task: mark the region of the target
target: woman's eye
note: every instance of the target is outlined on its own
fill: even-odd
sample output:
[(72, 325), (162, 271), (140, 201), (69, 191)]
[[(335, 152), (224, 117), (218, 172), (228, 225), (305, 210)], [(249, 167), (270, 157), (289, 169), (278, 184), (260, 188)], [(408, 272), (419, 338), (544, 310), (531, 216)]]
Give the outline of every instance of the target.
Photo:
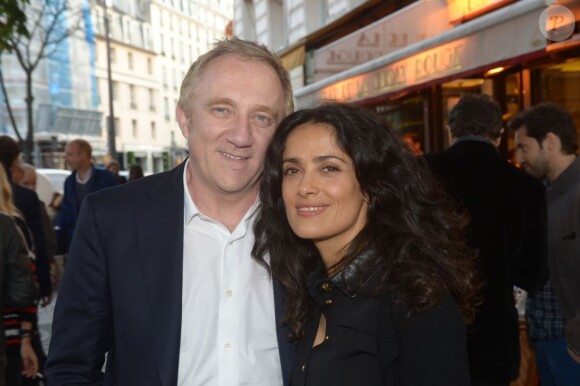
[(322, 170), (326, 172), (336, 172), (341, 170), (337, 167), (333, 165), (327, 165), (323, 167)]
[(298, 170), (295, 168), (288, 168), (284, 170), (283, 174), (286, 175), (290, 175), (298, 173)]

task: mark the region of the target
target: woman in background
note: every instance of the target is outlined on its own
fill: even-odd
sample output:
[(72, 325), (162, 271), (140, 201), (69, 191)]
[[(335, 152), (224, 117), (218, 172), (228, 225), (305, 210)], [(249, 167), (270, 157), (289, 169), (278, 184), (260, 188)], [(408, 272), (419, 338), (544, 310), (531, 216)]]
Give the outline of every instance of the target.
[[(12, 265), (17, 264), (21, 271), (19, 283), (20, 293), (29, 295), (26, 303), (3, 302), (2, 319), (3, 324), (2, 335), (3, 347), (0, 347), (6, 354), (6, 368), (1, 368), (0, 376), (8, 386), (21, 384), (21, 376), (34, 379), (39, 371), (39, 361), (32, 344), (32, 335), (35, 330), (36, 314), (37, 310), (36, 306), (37, 286), (33, 279), (34, 263), (31, 254), (32, 237), (22, 216), (12, 201), (12, 191), (4, 167), (0, 164), (0, 210), (2, 227), (0, 231), (3, 235), (0, 245), (3, 249), (11, 245), (19, 246), (11, 248), (12, 253), (17, 253), (17, 257), (3, 257), (11, 260)], [(4, 284), (4, 291), (8, 291), (8, 284)], [(4, 281), (11, 280), (10, 277), (5, 277)], [(3, 239), (11, 235), (11, 239)]]
[(128, 181), (130, 182), (144, 177), (144, 175), (143, 170), (141, 166), (137, 164), (135, 164), (130, 166), (129, 173), (129, 177)]
[(467, 220), (455, 210), (429, 173), (403, 142), (374, 115), (347, 105), (326, 104), (319, 107), (293, 113), (282, 122), (267, 153), (260, 193), (262, 209), (255, 227), (256, 241), (253, 253), (259, 261), (270, 267), (272, 275), (287, 289), (287, 302), (283, 322), (288, 326), (290, 337), (298, 342), (291, 385), (362, 385), (469, 386), (465, 326), (473, 317), (477, 282), (473, 268), (474, 254), (464, 244), (462, 231)]

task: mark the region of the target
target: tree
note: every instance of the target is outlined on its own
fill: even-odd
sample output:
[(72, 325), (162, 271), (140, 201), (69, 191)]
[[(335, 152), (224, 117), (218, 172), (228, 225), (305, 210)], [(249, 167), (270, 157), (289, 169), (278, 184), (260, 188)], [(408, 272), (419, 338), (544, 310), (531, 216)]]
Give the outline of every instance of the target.
[(34, 99), (33, 90), (33, 74), (42, 60), (47, 58), (56, 52), (60, 43), (80, 30), (80, 6), (78, 11), (72, 10), (67, 0), (31, 0), (33, 2), (17, 0), (7, 0), (13, 3), (18, 3), (18, 6), (26, 16), (26, 26), (28, 33), (22, 34), (20, 28), (13, 29), (7, 37), (5, 48), (13, 53), (25, 74), (26, 80), (26, 95), (25, 99), (27, 124), (28, 128), (24, 139), (17, 125), (7, 92), (1, 64), (0, 68), (0, 82), (7, 111), (14, 130), (19, 140), (26, 162), (33, 163), (32, 158), (34, 147), (34, 119), (33, 103)]
[(24, 0), (20, 2), (17, 0), (4, 0), (0, 2), (0, 54), (5, 50), (10, 50), (10, 46), (7, 42), (9, 37), (15, 32), (20, 35), (29, 35), (26, 26), (26, 15), (21, 8), (20, 4), (28, 3), (28, 0)]

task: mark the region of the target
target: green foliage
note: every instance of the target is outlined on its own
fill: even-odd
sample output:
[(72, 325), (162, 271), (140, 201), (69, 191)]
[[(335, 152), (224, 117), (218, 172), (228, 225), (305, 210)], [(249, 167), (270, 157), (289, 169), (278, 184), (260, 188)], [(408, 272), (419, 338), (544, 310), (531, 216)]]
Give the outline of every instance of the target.
[(12, 48), (9, 42), (10, 37), (14, 35), (14, 34), (28, 36), (29, 34), (26, 25), (26, 16), (23, 5), (29, 2), (29, 0), (0, 0), (0, 52), (5, 50), (10, 51)]

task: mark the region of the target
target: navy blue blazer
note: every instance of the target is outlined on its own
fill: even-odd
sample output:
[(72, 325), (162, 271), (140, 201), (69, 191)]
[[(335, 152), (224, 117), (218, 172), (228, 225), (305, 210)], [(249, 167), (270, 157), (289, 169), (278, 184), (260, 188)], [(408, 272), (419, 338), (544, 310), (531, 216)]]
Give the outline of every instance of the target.
[[(52, 337), (45, 372), (49, 385), (78, 384), (105, 385), (161, 385), (168, 386), (177, 384), (181, 323), (184, 197), (183, 192), (183, 164), (173, 170), (89, 195), (83, 203), (55, 308)], [(289, 342), (284, 327), (277, 326), (280, 355), (285, 384), (288, 384), (293, 359), (294, 345)], [(275, 285), (276, 317), (280, 320), (283, 303), (283, 294), (280, 286)], [(104, 380), (101, 371), (105, 352), (109, 352)]]
[[(64, 185), (64, 192), (63, 199), (55, 220), (56, 230), (59, 243), (59, 252), (66, 253), (70, 246), (79, 213), (78, 210), (79, 206), (76, 197), (76, 178), (77, 172), (75, 171), (66, 178)], [(108, 187), (118, 185), (118, 181), (110, 171), (92, 166), (92, 177), (88, 183), (90, 184), (89, 189), (90, 192), (95, 192)]]

